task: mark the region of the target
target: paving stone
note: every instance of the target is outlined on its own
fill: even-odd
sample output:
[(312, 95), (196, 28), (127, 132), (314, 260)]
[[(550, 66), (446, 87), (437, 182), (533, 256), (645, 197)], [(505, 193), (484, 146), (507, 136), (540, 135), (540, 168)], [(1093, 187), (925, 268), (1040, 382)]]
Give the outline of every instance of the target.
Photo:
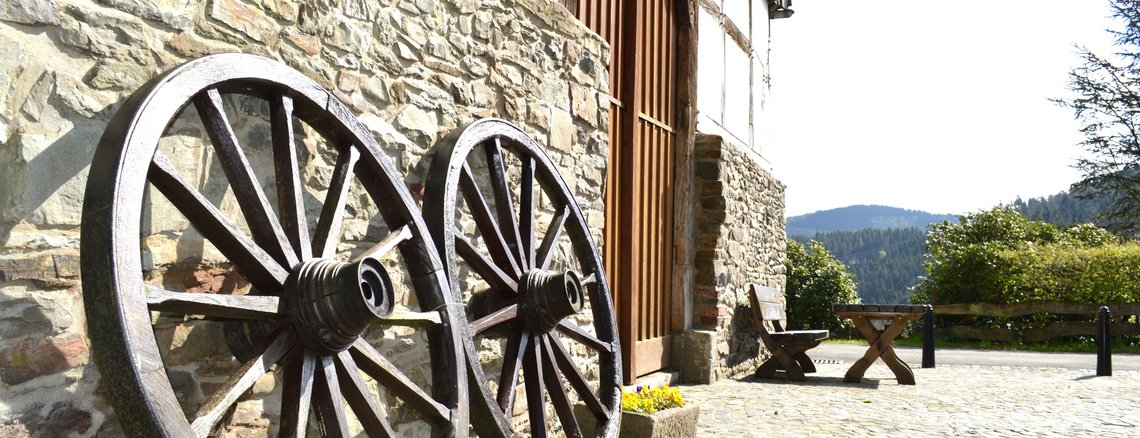
[(889, 369), (880, 363), (873, 364), (860, 384), (843, 383), (843, 376), (850, 364), (817, 364), (818, 371), (802, 382), (792, 382), (779, 377), (771, 379), (727, 379), (708, 385), (679, 386), (687, 402), (702, 406), (697, 436), (769, 437), (774, 436), (1089, 436), (1135, 436), (1140, 395), (1140, 372), (1117, 372), (1112, 377), (1095, 377), (1094, 371), (1044, 368), (961, 366), (942, 366), (932, 369), (914, 369), (917, 386), (898, 385)]

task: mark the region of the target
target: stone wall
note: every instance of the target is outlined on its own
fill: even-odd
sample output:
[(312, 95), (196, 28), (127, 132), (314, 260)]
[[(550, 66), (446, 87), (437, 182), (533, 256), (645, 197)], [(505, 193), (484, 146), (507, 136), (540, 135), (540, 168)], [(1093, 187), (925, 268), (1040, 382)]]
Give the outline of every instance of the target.
[[(519, 124), (549, 149), (599, 238), (603, 221), (601, 188), (608, 151), (606, 103), (608, 48), (554, 0), (208, 0), (8, 0), (0, 8), (0, 230), (0, 436), (117, 435), (116, 420), (99, 387), (99, 372), (91, 362), (79, 277), (79, 218), (88, 169), (98, 138), (122, 100), (151, 77), (188, 60), (211, 53), (246, 52), (281, 60), (329, 89), (358, 115), (385, 149), (415, 195), (421, 193), (430, 145), (459, 125), (493, 115)], [(177, 253), (178, 240), (154, 242), (153, 254)], [(214, 287), (218, 279), (205, 274), (192, 287)], [(265, 419), (253, 419), (252, 425), (265, 428)]]
[[(753, 371), (768, 352), (762, 352), (760, 343), (750, 318), (750, 304), (747, 296), (749, 284), (755, 283), (783, 291), (785, 284), (785, 249), (784, 186), (763, 167), (753, 153), (713, 135), (697, 135), (694, 158), (695, 224), (694, 327), (698, 334), (686, 334), (685, 338), (698, 343), (700, 338), (709, 339), (707, 346), (712, 365), (699, 380), (711, 381)], [(710, 332), (711, 338), (699, 336), (700, 331)]]

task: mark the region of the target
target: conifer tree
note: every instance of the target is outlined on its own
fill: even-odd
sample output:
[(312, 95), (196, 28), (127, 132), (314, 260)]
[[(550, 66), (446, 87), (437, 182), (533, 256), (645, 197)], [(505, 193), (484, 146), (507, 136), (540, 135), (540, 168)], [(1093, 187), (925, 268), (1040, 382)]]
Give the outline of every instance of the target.
[(1058, 99), (1058, 103), (1071, 109), (1082, 126), (1081, 131), (1084, 137), (1081, 143), (1088, 153), (1087, 157), (1078, 160), (1076, 167), (1083, 173), (1082, 180), (1073, 185), (1072, 194), (1083, 197), (1109, 196), (1113, 201), (1101, 215), (1114, 231), (1134, 235), (1140, 232), (1140, 0), (1110, 0), (1110, 6), (1116, 24), (1122, 28), (1108, 30), (1115, 38), (1115, 53), (1099, 54), (1083, 47), (1078, 49), (1084, 63), (1070, 71), (1070, 89), (1074, 95), (1067, 99)]

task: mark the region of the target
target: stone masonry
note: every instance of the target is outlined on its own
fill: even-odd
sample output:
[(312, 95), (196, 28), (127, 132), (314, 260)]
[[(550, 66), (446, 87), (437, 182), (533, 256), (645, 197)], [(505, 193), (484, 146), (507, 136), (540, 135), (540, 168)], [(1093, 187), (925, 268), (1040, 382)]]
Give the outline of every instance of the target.
[[(122, 101), (149, 78), (191, 59), (212, 53), (246, 52), (281, 60), (330, 90), (356, 114), (379, 141), (415, 196), (420, 195), (432, 145), (453, 129), (481, 117), (500, 117), (520, 125), (546, 147), (574, 194), (599, 240), (603, 221), (602, 187), (608, 153), (608, 46), (553, 0), (6, 0), (0, 3), (0, 248), (0, 436), (87, 436), (120, 434), (90, 354), (79, 274), (79, 220), (88, 167), (99, 136)], [(701, 197), (698, 291), (737, 291), (698, 305), (700, 327), (722, 332), (742, 322), (733, 317), (742, 302), (743, 283), (757, 281), (782, 288), (782, 260), (768, 260), (766, 254), (745, 254), (727, 239), (782, 239), (782, 187), (740, 154), (706, 142), (698, 146), (697, 178)], [(728, 338), (718, 347), (726, 374), (741, 367), (738, 357), (757, 347)], [(191, 392), (207, 390), (195, 368), (172, 373), (171, 379)], [(216, 290), (225, 279), (200, 271), (184, 287)], [(180, 241), (147, 241), (152, 255), (175, 254)], [(273, 427), (263, 418), (250, 418), (241, 434)], [(758, 194), (740, 189), (734, 181), (760, 182), (768, 190)], [(723, 184), (707, 178), (710, 172), (734, 176)], [(764, 212), (748, 211), (750, 205), (766, 205)]]
[(679, 337), (677, 349), (701, 356), (702, 361), (681, 360), (680, 366), (685, 382), (706, 383), (752, 371), (764, 358), (757, 333), (752, 325), (747, 291), (750, 284), (755, 283), (783, 291), (785, 283), (785, 251), (784, 186), (761, 165), (753, 153), (713, 135), (697, 135), (694, 157), (694, 235), (694, 328)]

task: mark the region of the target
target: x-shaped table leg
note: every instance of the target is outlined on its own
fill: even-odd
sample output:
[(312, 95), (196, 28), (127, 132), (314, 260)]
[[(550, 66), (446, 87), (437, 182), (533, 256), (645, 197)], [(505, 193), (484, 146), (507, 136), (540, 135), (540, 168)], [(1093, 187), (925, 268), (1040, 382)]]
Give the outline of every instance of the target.
[(844, 377), (844, 382), (860, 382), (864, 374), (869, 367), (877, 358), (881, 358), (894, 374), (899, 384), (915, 385), (914, 375), (910, 367), (898, 357), (890, 344), (906, 327), (906, 318), (895, 318), (890, 326), (881, 332), (873, 327), (868, 317), (853, 317), (852, 321), (859, 332), (870, 344), (864, 356), (854, 363)]

